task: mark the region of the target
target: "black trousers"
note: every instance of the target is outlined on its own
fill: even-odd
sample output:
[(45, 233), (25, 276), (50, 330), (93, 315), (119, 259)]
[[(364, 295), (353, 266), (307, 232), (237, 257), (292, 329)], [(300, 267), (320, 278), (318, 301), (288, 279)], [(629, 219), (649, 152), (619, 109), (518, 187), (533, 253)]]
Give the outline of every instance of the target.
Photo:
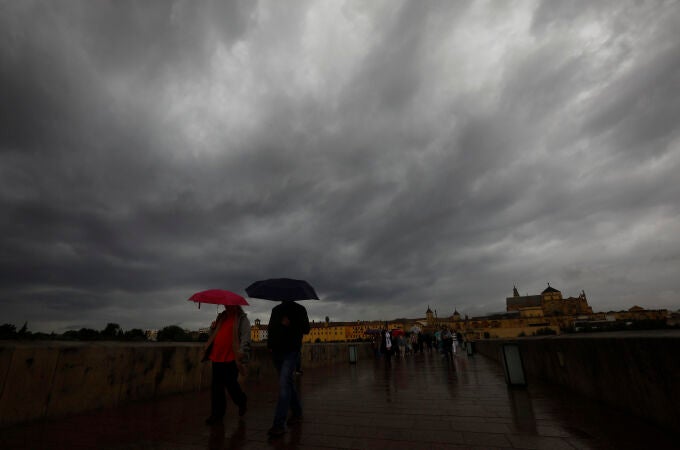
[(226, 401), (225, 388), (234, 403), (239, 406), (245, 404), (247, 397), (241, 388), (238, 382), (238, 369), (235, 361), (229, 362), (212, 362), (211, 406), (211, 416), (217, 418), (223, 418), (226, 411)]

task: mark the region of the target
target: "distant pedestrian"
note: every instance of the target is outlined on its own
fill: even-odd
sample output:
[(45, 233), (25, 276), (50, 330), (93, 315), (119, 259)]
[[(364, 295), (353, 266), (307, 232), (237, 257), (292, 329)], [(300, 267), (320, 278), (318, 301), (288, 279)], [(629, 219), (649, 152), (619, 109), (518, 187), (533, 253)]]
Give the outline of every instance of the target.
[(384, 356), (386, 361), (386, 365), (391, 365), (391, 358), (393, 354), (394, 350), (394, 346), (390, 332), (386, 329), (382, 330), (381, 340), (380, 351)]
[(440, 335), (442, 353), (444, 358), (452, 359), (453, 357), (452, 353), (453, 347), (453, 339), (451, 333), (446, 326), (443, 326)]
[(405, 338), (406, 342), (406, 354), (409, 355), (413, 354), (414, 350), (412, 342), (412, 335), (409, 336)]
[(208, 425), (217, 425), (222, 423), (226, 410), (226, 401), (225, 388), (234, 403), (238, 406), (239, 416), (243, 416), (247, 409), (247, 398), (238, 381), (239, 372), (245, 375), (245, 364), (249, 358), (251, 338), (250, 333), (250, 324), (241, 306), (225, 306), (225, 311), (219, 314), (216, 320), (211, 327), (211, 334), (205, 345), (203, 360), (212, 360), (211, 405), (211, 415), (204, 421)]
[(376, 360), (380, 358), (380, 351), (381, 341), (379, 337), (373, 335), (372, 340), (372, 345), (374, 352), (374, 356)]
[(418, 334), (417, 332), (413, 332), (409, 338), (410, 344), (410, 348), (411, 348), (414, 355), (418, 352)]
[(285, 301), (273, 308), (269, 321), (267, 347), (271, 351), (273, 361), (279, 375), (279, 393), (272, 427), (268, 430), (268, 434), (273, 437), (282, 436), (286, 431), (286, 420), (289, 410), (293, 411), (288, 423), (290, 425), (301, 422), (303, 414), (302, 405), (293, 377), (300, 355), (303, 335), (308, 334), (310, 330), (309, 320), (306, 309), (301, 305), (293, 301)]
[(434, 339), (436, 346), (437, 350), (441, 353), (442, 351), (442, 347), (441, 330), (437, 330), (434, 334)]
[(433, 338), (431, 334), (427, 333), (423, 338), (428, 353), (431, 353), (432, 349), (432, 342)]

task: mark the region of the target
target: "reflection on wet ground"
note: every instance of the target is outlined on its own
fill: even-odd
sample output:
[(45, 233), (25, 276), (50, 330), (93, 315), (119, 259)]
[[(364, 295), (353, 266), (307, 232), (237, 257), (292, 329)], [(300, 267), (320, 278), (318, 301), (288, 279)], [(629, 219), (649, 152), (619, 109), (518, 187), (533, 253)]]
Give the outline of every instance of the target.
[(0, 448), (17, 449), (82, 449), (91, 448), (114, 449), (254, 449), (265, 448), (288, 449), (342, 448), (373, 449), (446, 449), (450, 448), (471, 449), (517, 448), (538, 449), (677, 449), (678, 436), (625, 414), (568, 392), (556, 386), (532, 383), (525, 389), (511, 389), (506, 386), (501, 366), (481, 356), (456, 356), (452, 362), (432, 353), (393, 360), (389, 366), (381, 360), (362, 360), (357, 364), (307, 370), (298, 380), (305, 407), (304, 422), (293, 427), (280, 439), (267, 439), (266, 431), (271, 425), (276, 397), (274, 380), (250, 381), (244, 386), (249, 398), (249, 410), (244, 419), (239, 420), (233, 405), (229, 405), (224, 425), (210, 428), (202, 424), (209, 411), (209, 392), (184, 394), (63, 419), (0, 430)]

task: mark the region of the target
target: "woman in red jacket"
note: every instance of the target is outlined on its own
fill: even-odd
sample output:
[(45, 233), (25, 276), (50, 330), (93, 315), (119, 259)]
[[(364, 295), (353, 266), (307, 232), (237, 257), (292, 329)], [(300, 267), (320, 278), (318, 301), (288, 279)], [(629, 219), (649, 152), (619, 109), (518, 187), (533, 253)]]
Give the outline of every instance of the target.
[(250, 351), (250, 323), (240, 306), (230, 306), (225, 306), (225, 311), (219, 314), (212, 326), (211, 336), (206, 343), (203, 360), (212, 360), (211, 407), (211, 414), (205, 421), (207, 425), (216, 425), (222, 423), (226, 408), (226, 401), (225, 388), (232, 400), (239, 407), (239, 416), (243, 416), (247, 409), (247, 398), (238, 381), (239, 372), (245, 375), (245, 364), (248, 359)]

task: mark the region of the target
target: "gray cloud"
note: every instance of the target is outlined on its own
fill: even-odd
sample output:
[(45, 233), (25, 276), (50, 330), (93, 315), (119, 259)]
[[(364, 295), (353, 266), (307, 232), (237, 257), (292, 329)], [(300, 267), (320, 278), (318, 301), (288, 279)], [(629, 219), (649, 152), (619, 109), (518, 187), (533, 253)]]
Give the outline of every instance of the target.
[[(246, 2), (49, 3), (36, 1), (0, 5), (0, 120), (0, 299), (5, 320), (48, 331), (118, 322), (125, 328), (179, 324), (197, 328), (213, 317), (211, 307), (198, 311), (184, 300), (194, 291), (215, 287), (239, 291), (256, 279), (285, 276), (309, 279), (324, 299), (305, 303), (314, 319), (348, 320), (422, 316), (428, 304), (442, 315), (457, 310), (471, 315), (502, 310), (513, 283), (526, 293), (539, 293), (548, 281), (569, 296), (585, 289), (596, 311), (639, 305), (677, 309), (680, 189), (675, 180), (680, 161), (677, 120), (680, 104), (675, 92), (680, 76), (680, 41), (675, 30), (680, 17), (676, 2), (525, 2), (515, 5), (437, 2), (428, 3)], [(254, 299), (250, 315), (267, 321), (270, 303)]]

